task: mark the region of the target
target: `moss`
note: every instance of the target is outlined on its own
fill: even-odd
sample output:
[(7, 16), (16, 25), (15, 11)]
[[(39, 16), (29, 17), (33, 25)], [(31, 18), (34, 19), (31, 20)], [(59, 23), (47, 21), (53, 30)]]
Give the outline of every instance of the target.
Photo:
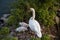
[(3, 27), (2, 29), (1, 27), (0, 34), (1, 35), (8, 35), (10, 31), (8, 27)]
[(32, 37), (32, 38), (29, 39), (31, 40), (41, 40), (41, 38), (36, 38)]
[(0, 40), (18, 40), (18, 38), (16, 37), (6, 37), (2, 39)]
[(44, 34), (41, 39), (42, 40), (51, 40), (50, 36), (48, 34)]
[(51, 40), (50, 36), (47, 34), (45, 34), (41, 37), (43, 38), (37, 38), (31, 37), (30, 40)]

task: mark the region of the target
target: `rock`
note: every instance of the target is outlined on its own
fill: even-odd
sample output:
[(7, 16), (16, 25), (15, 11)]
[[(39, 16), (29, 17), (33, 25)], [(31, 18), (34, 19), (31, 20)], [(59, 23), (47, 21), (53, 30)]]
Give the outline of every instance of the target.
[(55, 18), (56, 23), (59, 24), (59, 17), (57, 15)]
[(9, 14), (4, 14), (1, 18), (2, 20), (7, 21), (9, 16), (11, 15)]
[(13, 32), (10, 32), (9, 36), (11, 37), (16, 36), (16, 33), (12, 31)]
[(3, 25), (4, 27), (4, 20), (0, 19), (0, 29)]
[(60, 17), (60, 9), (58, 9), (57, 12), (57, 16)]

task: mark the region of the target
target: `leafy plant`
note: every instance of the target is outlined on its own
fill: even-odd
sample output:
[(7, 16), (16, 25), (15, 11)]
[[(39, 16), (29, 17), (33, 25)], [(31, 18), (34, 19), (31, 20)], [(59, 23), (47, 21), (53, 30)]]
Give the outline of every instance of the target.
[(16, 37), (6, 37), (2, 39), (0, 40), (18, 40), (18, 38)]
[(48, 34), (44, 34), (41, 39), (42, 40), (51, 40), (50, 36)]
[(1, 27), (0, 34), (1, 35), (5, 35), (5, 36), (9, 34), (9, 30), (10, 31), (8, 27), (3, 27), (2, 29)]
[(41, 38), (36, 38), (32, 37), (32, 38), (29, 39), (31, 40), (41, 40)]
[(47, 34), (45, 34), (41, 37), (43, 38), (37, 38), (31, 37), (31, 39), (29, 40), (51, 40), (50, 36)]
[(38, 20), (44, 25), (48, 27), (53, 25), (54, 23), (54, 17), (56, 16), (54, 11), (50, 11), (49, 9), (49, 12), (46, 8), (46, 10), (42, 9), (40, 9), (38, 15), (39, 15)]
[[(11, 24), (10, 22), (12, 22), (12, 24), (15, 24), (15, 22), (17, 23), (17, 22), (19, 22), (19, 21), (25, 21), (25, 22), (28, 22), (28, 20), (30, 18), (31, 15), (30, 15), (31, 13), (28, 13), (28, 10), (30, 7), (33, 7), (35, 10), (36, 11), (36, 18), (39, 22), (41, 22), (43, 25), (45, 25), (45, 26), (51, 26), (54, 25), (55, 9), (54, 8), (55, 6), (54, 6), (54, 3), (56, 0), (50, 0), (48, 1), (48, 0), (18, 0), (15, 3), (14, 2), (12, 7), (13, 9), (11, 10), (11, 14), (14, 18), (9, 18), (9, 20), (8, 21), (11, 20), (9, 23)], [(14, 22), (14, 21), (16, 21)], [(13, 20), (14, 19), (14, 20)]]

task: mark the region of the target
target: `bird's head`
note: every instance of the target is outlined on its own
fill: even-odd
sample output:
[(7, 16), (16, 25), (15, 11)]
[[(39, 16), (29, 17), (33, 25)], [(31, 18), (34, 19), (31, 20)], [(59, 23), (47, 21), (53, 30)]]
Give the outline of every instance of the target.
[(35, 11), (34, 8), (30, 8), (30, 11)]
[(28, 12), (35, 12), (34, 8), (30, 8), (29, 7)]

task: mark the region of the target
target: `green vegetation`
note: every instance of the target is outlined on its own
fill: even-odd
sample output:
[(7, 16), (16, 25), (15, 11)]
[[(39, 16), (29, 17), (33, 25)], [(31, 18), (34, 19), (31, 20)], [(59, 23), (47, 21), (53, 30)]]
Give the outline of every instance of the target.
[(8, 27), (4, 27), (0, 29), (0, 35), (5, 35), (5, 36), (9, 34), (9, 30), (10, 31)]
[(40, 9), (39, 14), (40, 17), (39, 18), (41, 23), (44, 24), (44, 25), (49, 27), (50, 26), (54, 25), (54, 21), (55, 13), (52, 9), (48, 11), (46, 8), (46, 10), (42, 9)]
[(48, 34), (44, 34), (42, 38), (40, 39), (43, 40), (51, 40), (50, 36)]
[(18, 38), (16, 37), (9, 37), (10, 31), (8, 27), (4, 27), (0, 29), (0, 40), (18, 40)]
[(33, 38), (33, 37), (29, 40), (42, 40), (39, 38)]
[[(25, 21), (28, 22), (28, 20), (32, 15), (31, 15), (32, 13), (29, 13), (28, 10), (30, 7), (33, 7), (36, 10), (36, 20), (38, 20), (40, 23), (48, 27), (54, 25), (55, 22), (54, 22), (54, 19), (56, 15), (56, 11), (58, 8), (57, 8), (56, 3), (57, 3), (57, 0), (18, 0), (15, 3), (12, 4), (12, 7), (13, 9), (11, 10), (11, 14), (13, 16), (13, 19), (12, 19), (12, 17), (10, 16), (10, 19), (8, 21), (11, 21), (12, 23), (9, 22), (9, 24), (15, 24), (15, 22), (18, 23), (19, 21)], [(15, 20), (13, 20), (15, 18)], [(11, 18), (12, 20), (10, 20)], [(14, 22), (14, 21), (16, 21)]]
[[(15, 0), (17, 1), (10, 6), (12, 6), (10, 12), (11, 15), (9, 17), (7, 22), (7, 26), (6, 24), (7, 27), (2, 27), (0, 30), (0, 40), (18, 40), (18, 38), (14, 37), (6, 37), (8, 36), (10, 32), (9, 27), (13, 26), (12, 27), (14, 26), (15, 28), (19, 26), (18, 23), (22, 21), (27, 22), (28, 24), (29, 19), (32, 15), (31, 16), (32, 13), (27, 12), (29, 11), (29, 7), (30, 9), (31, 7), (35, 9), (36, 13), (36, 21), (37, 19), (39, 23), (45, 26), (46, 26), (46, 28), (53, 26), (55, 24), (54, 19), (55, 18), (57, 9), (59, 9), (60, 7), (60, 0)], [(50, 40), (52, 39), (46, 34), (42, 36), (44, 37), (40, 38), (42, 39), (38, 38), (33, 38), (32, 36), (31, 40)], [(48, 30), (49, 30), (49, 29), (48, 28)]]
[(6, 37), (4, 38), (0, 39), (2, 40), (18, 40), (18, 38), (16, 37)]
[(45, 34), (41, 37), (43, 38), (33, 38), (33, 37), (29, 40), (51, 40), (50, 36), (47, 34)]

